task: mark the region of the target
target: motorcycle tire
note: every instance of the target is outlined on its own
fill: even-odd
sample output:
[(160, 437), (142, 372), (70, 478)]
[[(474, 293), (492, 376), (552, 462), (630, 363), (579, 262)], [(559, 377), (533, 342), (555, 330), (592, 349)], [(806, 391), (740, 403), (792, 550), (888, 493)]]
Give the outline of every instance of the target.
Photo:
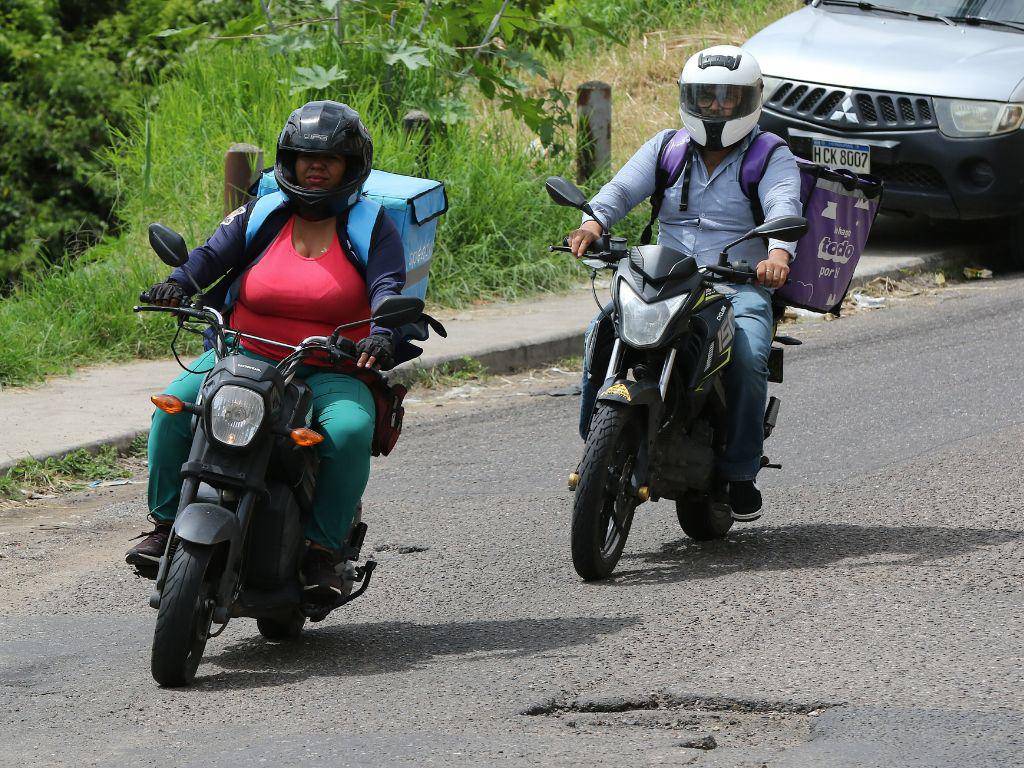
[(724, 538), (733, 525), (733, 520), (728, 507), (716, 508), (707, 493), (691, 491), (676, 501), (677, 518), (684, 533), (690, 538), (696, 541), (707, 541)]
[(293, 640), (299, 638), (307, 617), (300, 612), (295, 610), (292, 615), (283, 620), (267, 617), (257, 618), (257, 626), (261, 635), (268, 640), (280, 641)]
[(575, 491), (571, 533), (571, 548), (574, 567), (579, 576), (588, 581), (603, 579), (612, 573), (620, 557), (627, 538), (638, 501), (630, 481), (642, 433), (633, 410), (615, 403), (600, 403), (594, 413), (583, 456), (578, 472), (579, 480)]
[(151, 665), (152, 676), (161, 687), (177, 687), (192, 683), (206, 645), (212, 620), (215, 585), (210, 577), (209, 566), (216, 548), (180, 540), (174, 550), (162, 592), (152, 648)]

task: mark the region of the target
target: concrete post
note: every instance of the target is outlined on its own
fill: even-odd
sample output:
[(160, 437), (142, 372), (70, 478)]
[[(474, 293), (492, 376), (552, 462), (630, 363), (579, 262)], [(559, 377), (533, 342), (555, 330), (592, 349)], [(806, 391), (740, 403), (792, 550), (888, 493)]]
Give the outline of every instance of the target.
[(240, 143), (231, 145), (225, 154), (224, 173), (224, 207), (225, 215), (242, 205), (248, 197), (247, 191), (263, 167), (263, 153), (261, 149), (251, 144)]
[(611, 165), (611, 85), (598, 81), (589, 81), (577, 87), (577, 181), (583, 183), (599, 170)]

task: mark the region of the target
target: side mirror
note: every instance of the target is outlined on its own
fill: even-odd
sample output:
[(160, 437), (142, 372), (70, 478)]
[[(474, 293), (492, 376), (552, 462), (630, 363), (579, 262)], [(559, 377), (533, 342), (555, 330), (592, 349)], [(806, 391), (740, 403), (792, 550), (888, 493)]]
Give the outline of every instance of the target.
[(808, 220), (802, 216), (784, 216), (767, 221), (751, 230), (744, 239), (765, 238), (772, 238), (788, 242), (794, 242), (800, 239), (808, 230)]
[(149, 242), (156, 255), (167, 265), (176, 268), (183, 266), (188, 260), (188, 250), (185, 242), (181, 235), (168, 227), (159, 223), (154, 223), (149, 226), (148, 231)]
[(396, 328), (414, 322), (419, 319), (423, 312), (424, 302), (419, 298), (407, 296), (389, 296), (380, 303), (372, 315), (372, 320), (375, 324), (388, 328)]
[(595, 218), (594, 213), (582, 191), (569, 181), (562, 177), (554, 176), (548, 178), (545, 183), (545, 187), (552, 200), (558, 205), (576, 208)]

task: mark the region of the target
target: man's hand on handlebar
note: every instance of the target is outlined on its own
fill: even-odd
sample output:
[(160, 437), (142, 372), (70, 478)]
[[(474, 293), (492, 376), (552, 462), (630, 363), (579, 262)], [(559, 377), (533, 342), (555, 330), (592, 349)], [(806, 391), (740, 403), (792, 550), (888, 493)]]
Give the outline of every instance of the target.
[(767, 288), (778, 288), (786, 284), (790, 270), (790, 256), (784, 249), (776, 248), (771, 251), (766, 259), (758, 263), (756, 267), (757, 280), (759, 284)]
[(591, 220), (586, 222), (578, 229), (572, 232), (567, 238), (569, 247), (572, 253), (576, 258), (580, 259), (584, 258), (588, 247), (602, 235), (602, 226), (596, 221)]

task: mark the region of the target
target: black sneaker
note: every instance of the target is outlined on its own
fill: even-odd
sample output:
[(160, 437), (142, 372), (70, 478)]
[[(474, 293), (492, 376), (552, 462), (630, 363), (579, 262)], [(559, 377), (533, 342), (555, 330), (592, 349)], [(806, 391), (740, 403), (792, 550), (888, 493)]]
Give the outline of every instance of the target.
[(761, 517), (762, 501), (762, 495), (752, 479), (745, 481), (729, 481), (728, 486), (728, 492), (729, 500), (732, 511), (731, 516), (735, 521), (746, 522), (755, 521)]
[(310, 545), (307, 549), (301, 568), (301, 575), (305, 594), (318, 600), (335, 599), (343, 593), (343, 581), (340, 575), (335, 571), (335, 557), (333, 552), (317, 545)]
[(149, 533), (142, 533), (137, 538), (142, 538), (141, 542), (130, 548), (126, 554), (126, 562), (136, 568), (140, 574), (149, 578), (155, 578), (159, 566), (159, 562), (165, 551), (172, 526), (171, 522), (155, 521), (153, 531)]

